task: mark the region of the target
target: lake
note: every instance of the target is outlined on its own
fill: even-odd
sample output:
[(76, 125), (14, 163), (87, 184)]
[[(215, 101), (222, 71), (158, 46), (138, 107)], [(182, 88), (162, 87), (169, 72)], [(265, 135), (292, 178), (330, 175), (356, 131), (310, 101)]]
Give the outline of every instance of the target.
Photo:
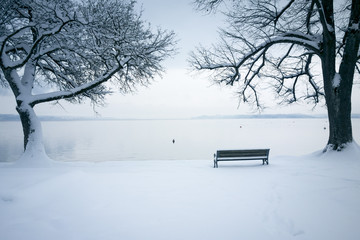
[[(219, 119), (205, 120), (133, 120), (99, 121), (42, 121), (46, 152), (53, 159), (59, 161), (88, 161), (92, 162), (105, 161), (138, 160), (212, 160), (214, 152), (219, 149), (270, 148), (270, 156), (289, 155), (304, 155), (323, 149), (328, 139), (328, 119)], [(22, 152), (23, 139), (21, 123), (17, 121), (0, 122), (0, 161), (13, 161), (19, 158)], [(354, 140), (360, 144), (360, 119), (356, 118), (353, 121)]]

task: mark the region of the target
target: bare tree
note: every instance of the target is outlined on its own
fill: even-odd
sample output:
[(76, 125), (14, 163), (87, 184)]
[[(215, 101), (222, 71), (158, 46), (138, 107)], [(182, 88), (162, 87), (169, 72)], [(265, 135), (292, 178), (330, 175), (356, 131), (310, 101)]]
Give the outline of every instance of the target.
[[(111, 86), (115, 86), (123, 93), (131, 91), (138, 85), (148, 85), (154, 77), (163, 71), (161, 64), (163, 60), (174, 52), (174, 34), (160, 29), (155, 30), (148, 24), (141, 20), (141, 14), (135, 11), (135, 1), (129, 0), (84, 0), (83, 2), (67, 0), (1, 0), (0, 5), (0, 87), (10, 87), (16, 99), (16, 108), (20, 116), (24, 133), (24, 150), (44, 152), (42, 141), (41, 127), (34, 111), (34, 106), (41, 103), (64, 99), (71, 102), (81, 102), (89, 98), (93, 104), (101, 103), (107, 94), (113, 91)], [(33, 90), (34, 86), (41, 87), (45, 90), (40, 94), (35, 94)]]
[[(242, 83), (239, 92), (241, 99), (245, 102), (251, 101), (261, 108), (262, 104), (259, 99), (259, 87), (267, 80), (271, 81), (277, 95), (281, 97), (285, 102), (290, 103), (305, 99), (318, 103), (324, 96), (328, 112), (330, 135), (325, 151), (329, 149), (340, 150), (348, 143), (353, 141), (351, 119), (351, 97), (354, 75), (359, 73), (360, 56), (359, 52), (360, 32), (359, 28), (360, 10), (360, 0), (345, 1), (321, 0), (242, 0), (235, 1), (217, 0), (196, 0), (195, 4), (198, 9), (208, 11), (216, 10), (222, 4), (222, 11), (227, 17), (228, 29), (221, 30), (222, 42), (210, 49), (200, 47), (191, 57), (191, 64), (196, 70), (212, 72), (212, 79), (216, 82), (232, 85), (236, 82)], [(313, 65), (321, 62), (322, 81), (316, 77)]]

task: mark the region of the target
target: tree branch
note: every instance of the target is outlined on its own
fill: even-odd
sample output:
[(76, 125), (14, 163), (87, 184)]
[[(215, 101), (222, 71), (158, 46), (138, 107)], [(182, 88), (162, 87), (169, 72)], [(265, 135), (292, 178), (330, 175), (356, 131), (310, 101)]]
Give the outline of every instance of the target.
[(280, 13), (275, 16), (273, 22), (274, 20), (274, 22), (275, 27), (280, 18), (286, 11), (288, 9), (289, 9), (294, 2), (296, 0), (290, 0), (280, 12)]
[(40, 94), (32, 97), (32, 99), (29, 103), (30, 105), (35, 106), (35, 105), (40, 103), (69, 98), (73, 98), (73, 97), (82, 93), (87, 93), (85, 92), (107, 81), (120, 70), (124, 68), (124, 66), (132, 59), (129, 57), (121, 62), (119, 61), (118, 60), (118, 65), (113, 68), (113, 69), (97, 79), (93, 81), (74, 88), (68, 91), (61, 91), (50, 93), (44, 94)]
[(7, 64), (9, 65), (4, 67), (6, 68), (13, 68), (11, 69), (19, 68), (23, 67), (36, 51), (36, 50), (42, 42), (44, 38), (54, 35), (60, 32), (66, 25), (70, 23), (75, 22), (75, 20), (68, 20), (61, 25), (57, 27), (50, 31), (46, 31), (39, 36), (34, 42), (30, 48), (29, 47), (30, 50), (26, 57), (20, 60), (12, 62), (12, 64)]

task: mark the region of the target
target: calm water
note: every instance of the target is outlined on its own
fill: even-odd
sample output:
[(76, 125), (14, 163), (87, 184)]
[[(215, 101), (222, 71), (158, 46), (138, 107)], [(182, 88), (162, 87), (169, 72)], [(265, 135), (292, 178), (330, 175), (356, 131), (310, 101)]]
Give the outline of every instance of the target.
[[(160, 120), (116, 121), (46, 121), (42, 122), (46, 152), (51, 158), (60, 161), (104, 161), (135, 160), (179, 160), (212, 159), (215, 151), (219, 149), (270, 148), (271, 156), (284, 155), (304, 155), (321, 149), (325, 146), (328, 136), (327, 119), (234, 119), (232, 120)], [(20, 122), (0, 122), (0, 161), (14, 161), (22, 154), (22, 131)], [(353, 130), (355, 140), (360, 144), (360, 119), (353, 119)]]

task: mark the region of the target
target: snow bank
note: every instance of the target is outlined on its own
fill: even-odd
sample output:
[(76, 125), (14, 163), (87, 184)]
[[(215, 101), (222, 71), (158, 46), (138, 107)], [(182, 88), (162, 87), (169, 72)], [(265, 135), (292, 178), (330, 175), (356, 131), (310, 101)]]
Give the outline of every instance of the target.
[(25, 168), (7, 164), (0, 164), (0, 231), (2, 240), (23, 240), (27, 239), (48, 240), (68, 240), (157, 239), (215, 240), (222, 239), (272, 239), (276, 240), (301, 239), (358, 239), (360, 232), (358, 227), (360, 207), (358, 203), (360, 199), (360, 148), (353, 143), (346, 151), (319, 155), (319, 153), (300, 157), (281, 157), (271, 158), (268, 166), (261, 165), (261, 161), (231, 162), (219, 164), (219, 169), (212, 168), (212, 160), (204, 161), (130, 161), (95, 163), (61, 163), (53, 162), (52, 167)]
[(38, 167), (42, 168), (46, 167), (50, 167), (55, 166), (56, 162), (49, 158), (46, 153), (43, 145), (41, 144), (40, 143), (38, 147), (36, 147), (27, 149), (21, 156), (20, 159), (14, 162), (6, 164), (7, 166), (19, 168), (31, 168)]

